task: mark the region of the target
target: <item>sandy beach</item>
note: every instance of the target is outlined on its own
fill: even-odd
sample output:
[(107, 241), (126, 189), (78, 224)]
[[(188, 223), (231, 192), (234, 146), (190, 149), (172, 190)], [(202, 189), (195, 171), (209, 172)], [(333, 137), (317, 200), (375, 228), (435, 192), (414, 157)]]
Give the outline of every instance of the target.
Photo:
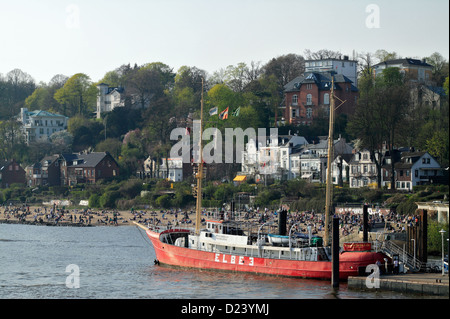
[[(134, 221), (146, 225), (165, 225), (179, 226), (189, 228), (195, 228), (195, 210), (177, 210), (173, 209), (163, 210), (158, 209), (138, 210), (104, 210), (84, 208), (80, 209), (65, 209), (47, 206), (31, 206), (9, 207), (2, 206), (0, 209), (0, 223), (57, 226), (89, 227), (96, 226), (135, 226)], [(262, 212), (250, 214), (249, 218), (244, 218), (245, 211), (240, 217), (235, 218), (242, 221), (245, 228), (251, 228), (251, 231), (257, 232), (261, 224), (261, 219)], [(274, 232), (277, 227), (277, 217), (271, 213), (265, 219), (265, 221), (271, 220), (275, 223), (270, 227)], [(202, 220), (217, 219), (213, 212), (207, 211), (202, 212)]]
[[(21, 224), (56, 226), (72, 226), (76, 227), (103, 226), (135, 226), (134, 221), (146, 225), (155, 225), (164, 226), (168, 225), (189, 228), (195, 228), (195, 210), (190, 210), (168, 209), (164, 210), (158, 209), (136, 210), (132, 209), (128, 210), (107, 210), (84, 208), (72, 208), (66, 209), (55, 206), (0, 206), (0, 223)], [(247, 214), (243, 211), (240, 216), (236, 216), (234, 220), (240, 220), (244, 228), (250, 228), (251, 232), (258, 232), (259, 227), (263, 224), (270, 221), (270, 226), (266, 223), (267, 230), (272, 233), (278, 232), (278, 217), (273, 211), (265, 210)], [(295, 231), (306, 233), (308, 224), (313, 227), (313, 235), (323, 236), (323, 230), (320, 226), (322, 223), (319, 213), (315, 215), (310, 213), (296, 212), (287, 215), (288, 227), (297, 223), (298, 227)], [(354, 232), (359, 233), (359, 222), (356, 223), (352, 222), (350, 224), (346, 224), (345, 228), (350, 227), (349, 231), (341, 229), (343, 237), (344, 236)], [(202, 221), (210, 219), (218, 219), (214, 212), (204, 211), (202, 214)], [(228, 221), (229, 211), (224, 218)]]
[(153, 224), (158, 222), (163, 224), (181, 222), (191, 224), (193, 219), (195, 219), (195, 215), (192, 211), (151, 210), (104, 210), (84, 208), (80, 209), (63, 209), (56, 206), (54, 211), (53, 207), (45, 206), (21, 206), (19, 207), (0, 207), (0, 223), (16, 223), (27, 224), (69, 226), (135, 226), (133, 222), (149, 223)]

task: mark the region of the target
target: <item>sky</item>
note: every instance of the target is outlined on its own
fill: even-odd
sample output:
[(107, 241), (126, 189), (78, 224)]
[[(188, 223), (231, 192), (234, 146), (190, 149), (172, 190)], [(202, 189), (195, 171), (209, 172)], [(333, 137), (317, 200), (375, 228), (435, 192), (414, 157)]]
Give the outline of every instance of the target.
[(253, 61), (264, 64), (273, 58), (290, 53), (304, 55), (305, 50), (317, 51), (323, 49), (335, 50), (352, 57), (353, 53), (374, 52), (379, 49), (397, 52), (400, 56), (422, 58), (438, 52), (449, 61), (449, 0), (388, 0), (307, 0), (126, 0), (0, 0), (0, 75), (17, 68), (31, 75), (37, 83), (41, 81), (48, 83), (55, 74), (71, 76), (77, 73), (86, 73), (94, 83), (101, 80), (106, 73), (128, 63), (140, 65), (153, 62), (162, 62), (173, 68), (174, 72), (184, 65), (203, 69), (210, 74), (222, 68), (242, 62), (249, 64)]

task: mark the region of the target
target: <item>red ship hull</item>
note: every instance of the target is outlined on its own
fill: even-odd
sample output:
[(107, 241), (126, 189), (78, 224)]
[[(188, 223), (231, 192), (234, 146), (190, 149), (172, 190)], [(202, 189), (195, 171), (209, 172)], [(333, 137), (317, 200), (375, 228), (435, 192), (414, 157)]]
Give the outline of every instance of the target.
[[(255, 257), (209, 252), (181, 247), (161, 242), (159, 233), (148, 229), (146, 232), (152, 243), (159, 263), (179, 267), (219, 271), (241, 272), (268, 275), (320, 279), (331, 279), (332, 273), (332, 263), (329, 261), (305, 261)], [(339, 257), (339, 278), (345, 280), (350, 276), (355, 276), (359, 274), (361, 267), (365, 268), (368, 264), (375, 264), (378, 259), (383, 265), (385, 256), (381, 253), (371, 252), (351, 251), (349, 252), (342, 252)]]

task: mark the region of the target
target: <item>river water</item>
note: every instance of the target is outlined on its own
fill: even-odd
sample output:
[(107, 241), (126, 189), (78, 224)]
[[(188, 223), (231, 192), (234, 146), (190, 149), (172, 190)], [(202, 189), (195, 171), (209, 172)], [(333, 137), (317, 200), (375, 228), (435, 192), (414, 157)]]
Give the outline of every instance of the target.
[[(363, 292), (347, 289), (346, 283), (341, 283), (337, 291), (332, 289), (329, 281), (283, 278), (193, 270), (184, 270), (168, 268), (154, 265), (155, 254), (150, 242), (142, 230), (132, 226), (108, 227), (64, 227), (0, 224), (0, 298), (29, 299), (89, 299), (93, 298), (102, 299), (240, 299), (407, 299), (412, 297), (392, 292)], [(424, 298), (419, 295), (412, 298)]]

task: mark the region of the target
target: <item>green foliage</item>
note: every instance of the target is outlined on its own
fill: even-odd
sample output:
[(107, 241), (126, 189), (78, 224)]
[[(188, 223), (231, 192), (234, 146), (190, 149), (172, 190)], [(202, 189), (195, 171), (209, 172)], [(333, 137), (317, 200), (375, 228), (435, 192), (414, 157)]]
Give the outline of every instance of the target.
[(116, 200), (120, 198), (120, 194), (121, 195), (119, 191), (113, 191), (107, 191), (100, 196), (99, 200), (99, 204), (101, 208), (115, 208), (116, 206)]
[(126, 198), (131, 199), (139, 195), (142, 189), (142, 181), (137, 179), (132, 179), (130, 180), (124, 181), (123, 183), (118, 190), (121, 194), (121, 197), (125, 197)]
[(157, 206), (163, 208), (170, 208), (171, 204), (171, 196), (168, 195), (168, 193), (157, 198), (156, 203)]
[(55, 92), (54, 96), (55, 100), (63, 106), (63, 115), (71, 117), (77, 115), (84, 116), (88, 116), (95, 110), (95, 106), (98, 90), (87, 75), (82, 73), (77, 73), (68, 79), (64, 86)]
[(97, 194), (93, 194), (89, 197), (88, 204), (90, 208), (100, 208), (100, 196)]
[(85, 149), (89, 147), (93, 147), (104, 137), (99, 133), (103, 130), (103, 125), (97, 121), (93, 119), (89, 119), (82, 116), (77, 115), (70, 118), (68, 122), (68, 131), (72, 134), (73, 138), (73, 151), (80, 151)]
[(439, 223), (436, 221), (432, 220), (428, 222), (428, 230), (427, 228), (428, 235), (428, 239), (427, 244), (428, 253), (432, 255), (442, 255), (442, 236), (440, 232), (442, 229), (447, 232), (444, 235), (444, 253), (446, 252), (448, 255), (448, 245), (446, 239), (449, 233), (449, 223)]

